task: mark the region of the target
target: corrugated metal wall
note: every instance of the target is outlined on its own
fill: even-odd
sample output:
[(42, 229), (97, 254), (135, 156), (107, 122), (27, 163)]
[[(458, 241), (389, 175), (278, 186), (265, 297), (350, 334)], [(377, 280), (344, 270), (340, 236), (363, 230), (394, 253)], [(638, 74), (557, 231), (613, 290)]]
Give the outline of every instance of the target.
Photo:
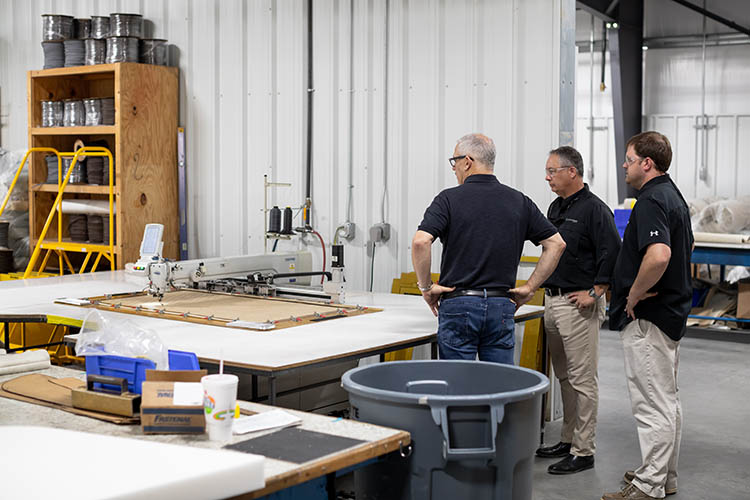
[[(551, 198), (542, 173), (547, 151), (557, 145), (560, 0), (314, 0), (314, 52), (313, 223), (329, 245), (336, 227), (350, 217), (356, 225), (356, 237), (346, 245), (347, 278), (353, 289), (368, 289), (371, 269), (366, 247), (368, 227), (384, 219), (392, 225), (391, 241), (377, 247), (374, 263), (374, 291), (389, 291), (392, 278), (411, 270), (410, 241), (427, 205), (438, 191), (456, 183), (447, 161), (459, 136), (479, 130), (494, 138), (498, 151), (496, 170), (499, 179), (527, 192), (544, 210)], [(271, 194), (272, 204), (298, 206), (303, 202), (305, 186), (307, 21), (306, 2), (298, 0), (210, 1), (159, 0), (121, 1), (93, 0), (42, 1), (0, 0), (3, 14), (0, 18), (0, 145), (13, 150), (26, 148), (25, 70), (42, 68), (41, 13), (59, 13), (83, 17), (120, 12), (141, 12), (150, 22), (149, 34), (173, 43), (172, 62), (180, 67), (180, 124), (186, 128), (189, 202), (189, 251), (191, 257), (263, 252), (263, 174), (275, 182), (291, 182), (293, 187), (276, 187)], [(321, 257), (318, 240), (307, 238), (317, 263)], [(297, 240), (279, 243), (279, 249), (298, 248)], [(436, 271), (440, 248), (434, 249)]]

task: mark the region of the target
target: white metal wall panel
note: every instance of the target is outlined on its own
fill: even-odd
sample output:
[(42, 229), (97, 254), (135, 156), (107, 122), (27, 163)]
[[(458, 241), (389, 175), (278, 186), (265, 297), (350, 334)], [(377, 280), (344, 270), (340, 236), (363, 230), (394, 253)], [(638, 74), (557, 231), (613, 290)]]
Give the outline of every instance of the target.
[[(350, 166), (352, 191), (351, 218), (357, 229), (355, 240), (346, 243), (347, 281), (355, 290), (370, 287), (370, 260), (366, 250), (369, 226), (384, 219), (392, 225), (391, 240), (375, 249), (374, 290), (389, 291), (392, 278), (411, 269), (410, 242), (424, 211), (437, 192), (456, 183), (447, 161), (459, 136), (472, 131), (482, 131), (494, 139), (498, 150), (496, 172), (499, 179), (527, 192), (543, 211), (552, 197), (541, 173), (548, 149), (557, 146), (560, 1), (537, 0), (318, 0), (314, 1), (313, 224), (329, 246), (336, 227), (347, 219)], [(275, 182), (290, 182), (293, 186), (273, 188), (268, 204), (298, 207), (304, 199), (307, 99), (307, 3), (300, 0), (50, 0), (44, 1), (0, 0), (0, 146), (12, 149), (26, 149), (26, 70), (42, 68), (41, 13), (57, 13), (84, 17), (120, 12), (139, 12), (147, 19), (147, 35), (169, 39), (171, 62), (180, 69), (180, 123), (187, 131), (189, 252), (191, 257), (263, 252), (263, 174)], [(314, 263), (321, 261), (320, 244), (316, 237), (306, 236), (303, 243), (314, 252)], [(280, 251), (299, 248), (299, 240), (278, 242)], [(439, 270), (440, 243), (434, 247), (433, 270)]]

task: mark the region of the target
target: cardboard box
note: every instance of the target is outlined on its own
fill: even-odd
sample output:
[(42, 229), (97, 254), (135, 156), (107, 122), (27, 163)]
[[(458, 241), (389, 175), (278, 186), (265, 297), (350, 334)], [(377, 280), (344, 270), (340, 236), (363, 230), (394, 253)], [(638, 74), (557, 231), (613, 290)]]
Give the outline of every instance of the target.
[(737, 318), (750, 319), (750, 281), (740, 281), (738, 285)]
[(147, 370), (146, 379), (142, 385), (141, 418), (142, 429), (145, 434), (174, 433), (201, 434), (205, 432), (204, 404), (187, 406), (175, 405), (173, 401), (175, 382), (195, 382), (200, 383), (201, 378), (207, 374), (207, 370), (171, 371)]

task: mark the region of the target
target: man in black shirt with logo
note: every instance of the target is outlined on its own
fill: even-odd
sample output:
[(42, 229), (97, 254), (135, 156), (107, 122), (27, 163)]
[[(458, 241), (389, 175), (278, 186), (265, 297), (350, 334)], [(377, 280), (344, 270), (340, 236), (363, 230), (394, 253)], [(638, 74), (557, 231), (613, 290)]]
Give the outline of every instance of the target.
[(690, 259), (694, 241), (688, 207), (680, 192), (667, 173), (672, 157), (671, 145), (666, 137), (656, 132), (643, 132), (628, 140), (625, 160), (626, 182), (640, 191), (624, 234), (623, 245), (615, 266), (610, 311), (610, 327), (621, 331), (627, 381), (633, 414), (636, 420), (642, 459), (642, 464), (636, 469), (625, 472), (624, 479), (628, 484), (621, 492), (604, 494), (603, 500), (638, 500), (660, 498), (677, 492), (677, 466), (681, 435), (681, 407), (677, 383), (680, 340), (684, 335), (692, 298)]
[[(514, 315), (516, 308), (530, 300), (539, 286), (554, 270), (566, 245), (557, 231), (530, 199), (522, 193), (500, 183), (494, 175), (495, 147), (492, 140), (482, 134), (470, 134), (459, 139), (450, 162), (459, 185), (440, 192), (427, 209), (412, 242), (412, 259), (424, 300), (439, 319), (438, 340), (440, 359), (474, 359), (478, 354), (480, 360), (512, 364), (515, 341)], [(517, 270), (525, 239), (543, 247), (542, 255), (527, 283), (515, 289)], [(443, 246), (439, 284), (432, 283), (430, 278), (431, 246), (435, 238), (440, 238)]]
[(546, 293), (544, 324), (552, 363), (561, 387), (564, 416), (560, 442), (554, 446), (539, 448), (535, 454), (543, 458), (564, 457), (561, 461), (551, 465), (547, 470), (553, 474), (571, 474), (594, 467), (595, 438), (598, 404), (598, 350), (599, 328), (604, 318), (606, 305), (605, 296), (620, 247), (620, 238), (615, 225), (613, 214), (607, 205), (591, 192), (583, 180), (583, 161), (578, 151), (567, 145), (550, 152), (546, 167), (546, 179), (552, 189), (558, 196), (549, 207), (547, 217), (557, 227), (567, 246), (556, 269), (543, 285)]

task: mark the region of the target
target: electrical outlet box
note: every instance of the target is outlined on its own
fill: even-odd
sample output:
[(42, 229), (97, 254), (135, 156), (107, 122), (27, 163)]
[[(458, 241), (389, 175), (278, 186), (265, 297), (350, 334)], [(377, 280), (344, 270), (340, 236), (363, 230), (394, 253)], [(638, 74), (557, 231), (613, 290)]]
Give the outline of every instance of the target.
[(339, 236), (347, 240), (347, 241), (351, 241), (355, 237), (356, 231), (356, 227), (354, 223), (350, 222), (346, 222), (340, 226), (339, 232)]
[(389, 223), (382, 222), (374, 225), (370, 228), (370, 241), (373, 243), (381, 242), (385, 242), (389, 240), (390, 236), (391, 228)]

